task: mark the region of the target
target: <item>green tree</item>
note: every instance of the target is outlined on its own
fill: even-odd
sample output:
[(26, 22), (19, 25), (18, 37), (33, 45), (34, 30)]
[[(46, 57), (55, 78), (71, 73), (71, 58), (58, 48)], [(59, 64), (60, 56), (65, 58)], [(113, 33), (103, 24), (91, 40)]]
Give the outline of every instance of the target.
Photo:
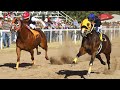
[(73, 18), (75, 18), (75, 16), (78, 21), (79, 22), (89, 15), (90, 13), (94, 13), (96, 15), (104, 13), (113, 14), (119, 14), (120, 16), (120, 11), (64, 11), (66, 14)]

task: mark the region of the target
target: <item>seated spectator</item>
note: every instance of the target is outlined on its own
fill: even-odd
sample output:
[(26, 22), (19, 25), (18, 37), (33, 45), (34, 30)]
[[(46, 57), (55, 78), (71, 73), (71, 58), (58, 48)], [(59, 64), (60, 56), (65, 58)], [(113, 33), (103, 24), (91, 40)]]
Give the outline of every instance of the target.
[(45, 21), (44, 19), (46, 26), (45, 28), (51, 27), (51, 24), (53, 24), (51, 20), (51, 16), (47, 16), (47, 18), (45, 18)]
[(65, 22), (63, 20), (61, 23), (63, 29), (65, 29)]

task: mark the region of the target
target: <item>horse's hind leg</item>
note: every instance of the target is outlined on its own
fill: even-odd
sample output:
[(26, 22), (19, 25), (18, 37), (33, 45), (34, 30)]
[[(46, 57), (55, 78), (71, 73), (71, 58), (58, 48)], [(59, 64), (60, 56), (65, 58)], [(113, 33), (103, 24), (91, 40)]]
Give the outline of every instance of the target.
[(30, 51), (32, 61), (32, 65), (36, 64), (35, 63), (34, 58), (34, 53), (33, 49), (31, 50)]
[(106, 65), (106, 64), (102, 59), (100, 55), (96, 55), (96, 57), (99, 61), (100, 59), (101, 64)]
[(40, 34), (41, 38), (40, 36), (40, 42), (39, 46), (43, 49), (45, 50), (45, 56), (46, 60), (49, 60), (48, 57), (47, 53), (48, 49), (46, 35), (45, 37), (44, 31), (43, 33), (40, 29)]
[(44, 41), (45, 40), (41, 41), (40, 46), (41, 48), (45, 50), (45, 56), (46, 60), (49, 60), (47, 53), (48, 50), (47, 41), (48, 40)]
[(105, 54), (107, 60), (108, 68), (109, 70), (110, 68), (110, 54)]
[(42, 53), (38, 51), (38, 46), (36, 47), (37, 55), (40, 55)]
[(21, 49), (18, 47), (16, 47), (17, 59), (16, 67), (14, 68), (18, 69), (20, 61)]

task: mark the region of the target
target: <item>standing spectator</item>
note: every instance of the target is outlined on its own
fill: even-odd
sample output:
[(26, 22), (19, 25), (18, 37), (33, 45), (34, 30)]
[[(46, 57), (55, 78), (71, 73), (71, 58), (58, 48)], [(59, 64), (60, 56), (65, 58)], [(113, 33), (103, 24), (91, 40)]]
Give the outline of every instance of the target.
[[(3, 18), (2, 12), (0, 10), (0, 30), (2, 30)], [(1, 42), (1, 37), (2, 37), (0, 33), (0, 40)]]
[(51, 15), (50, 15), (46, 18), (48, 18), (48, 23), (51, 24), (52, 24), (51, 17)]
[(43, 13), (42, 17), (42, 21), (46, 20), (45, 19), (45, 15)]
[(79, 28), (79, 24), (77, 20), (76, 21), (76, 16), (73, 22), (74, 28), (77, 29)]
[[(4, 47), (10, 47), (10, 33), (6, 32), (3, 32), (3, 41)], [(7, 16), (7, 14), (4, 14), (4, 19), (3, 26), (3, 30), (10, 30), (10, 26), (11, 28), (10, 23), (11, 23)]]
[(7, 13), (4, 13), (4, 17), (3, 15), (4, 20), (5, 20), (9, 19), (7, 17)]
[(3, 16), (1, 10), (0, 12), (0, 29), (2, 29), (3, 20)]
[(5, 46), (10, 47), (10, 39), (8, 33), (3, 32), (3, 41), (4, 47), (7, 47)]
[[(16, 38), (17, 36), (16, 35), (17, 33), (13, 31), (11, 31), (11, 38), (12, 42), (16, 42)], [(9, 20), (13, 20), (15, 16), (15, 15), (12, 11), (10, 13), (9, 11), (8, 17), (11, 19)]]
[[(51, 20), (51, 16), (47, 16), (49, 17), (45, 18), (45, 20), (44, 20), (46, 24), (46, 29), (50, 29), (51, 28), (51, 24), (53, 24)], [(50, 40), (49, 41), (50, 37), (50, 32), (48, 31), (46, 31), (45, 34), (47, 38), (48, 43)]]

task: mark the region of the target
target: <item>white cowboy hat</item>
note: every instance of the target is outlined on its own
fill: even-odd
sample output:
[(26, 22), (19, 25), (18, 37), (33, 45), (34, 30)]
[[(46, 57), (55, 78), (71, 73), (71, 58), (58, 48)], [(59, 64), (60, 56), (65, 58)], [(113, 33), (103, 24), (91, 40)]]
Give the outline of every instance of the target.
[(2, 11), (0, 11), (0, 17), (3, 17)]

